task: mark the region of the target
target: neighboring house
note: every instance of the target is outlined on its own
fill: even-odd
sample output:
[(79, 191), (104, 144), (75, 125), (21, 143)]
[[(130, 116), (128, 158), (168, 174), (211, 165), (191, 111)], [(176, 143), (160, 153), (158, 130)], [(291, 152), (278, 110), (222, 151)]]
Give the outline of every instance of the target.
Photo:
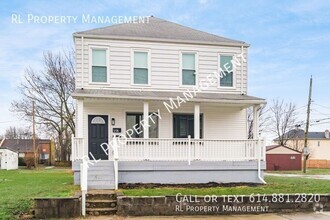
[[(18, 153), (21, 158), (27, 157), (31, 156), (32, 158), (34, 153), (33, 146), (33, 140), (31, 139), (5, 139), (0, 147), (0, 149), (4, 148), (12, 150)], [(43, 163), (47, 162), (51, 165), (54, 159), (54, 151), (51, 146), (51, 140), (47, 139), (37, 139), (36, 142), (36, 151), (38, 155), (38, 159), (39, 163)]]
[[(329, 130), (325, 130), (324, 132), (308, 132), (307, 137), (308, 141), (307, 145), (308, 147), (308, 151), (310, 154), (308, 161), (308, 167), (330, 167), (330, 137)], [(301, 129), (293, 129), (283, 135), (289, 139), (286, 144), (289, 147), (297, 150), (302, 152), (304, 145), (305, 131)], [(277, 143), (279, 139), (274, 139), (274, 142)]]
[[(75, 33), (73, 34), (76, 58), (76, 88), (72, 95), (76, 102), (76, 131), (72, 146), (72, 158), (76, 184), (80, 183), (80, 165), (82, 160), (100, 159), (101, 161), (88, 168), (88, 188), (111, 189), (115, 188), (116, 182), (123, 183), (196, 183), (219, 182), (247, 182), (262, 183), (265, 166), (265, 149), (262, 141), (258, 142), (258, 108), (265, 103), (264, 99), (247, 95), (247, 56), (249, 44), (196, 30), (151, 16), (148, 23), (127, 23)], [(254, 128), (255, 140), (247, 140), (247, 108), (252, 106), (254, 110)], [(101, 143), (109, 143), (114, 146), (118, 146), (118, 166), (114, 167), (116, 155), (111, 150), (109, 156), (101, 147)], [(219, 77), (220, 67), (225, 76)], [(114, 137), (120, 138), (114, 145)], [(235, 69), (232, 62), (237, 63)], [(199, 91), (189, 93), (194, 89)], [(117, 171), (119, 176), (116, 180)]]
[(302, 153), (298, 151), (288, 147), (280, 145), (273, 145), (271, 146), (267, 146), (266, 149), (266, 159), (267, 165), (266, 169), (269, 170), (301, 170), (302, 164)]

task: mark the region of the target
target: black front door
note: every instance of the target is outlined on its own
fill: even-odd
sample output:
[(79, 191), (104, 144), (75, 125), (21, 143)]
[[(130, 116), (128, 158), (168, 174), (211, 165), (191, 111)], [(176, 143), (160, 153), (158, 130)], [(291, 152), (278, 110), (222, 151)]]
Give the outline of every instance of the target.
[(89, 137), (89, 141), (88, 145), (89, 151), (89, 158), (92, 159), (99, 159), (106, 160), (109, 158), (101, 147), (102, 142), (103, 143), (108, 143), (108, 116), (93, 115), (89, 115), (88, 117), (89, 131), (88, 130)]

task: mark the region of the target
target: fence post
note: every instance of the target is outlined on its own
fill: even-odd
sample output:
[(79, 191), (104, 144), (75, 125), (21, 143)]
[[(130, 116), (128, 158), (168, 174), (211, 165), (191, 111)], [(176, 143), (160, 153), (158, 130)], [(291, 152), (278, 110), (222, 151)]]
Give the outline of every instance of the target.
[(192, 136), (188, 135), (188, 164), (191, 165), (191, 137)]

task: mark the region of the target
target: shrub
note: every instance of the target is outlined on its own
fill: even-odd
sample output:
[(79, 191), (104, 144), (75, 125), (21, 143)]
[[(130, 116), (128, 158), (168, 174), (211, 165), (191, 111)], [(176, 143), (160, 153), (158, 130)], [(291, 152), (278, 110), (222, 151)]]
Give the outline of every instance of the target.
[(33, 155), (26, 155), (24, 159), (24, 161), (28, 169), (31, 169), (34, 165), (34, 159)]
[(20, 157), (18, 159), (18, 165), (21, 166), (26, 166), (25, 159), (26, 158)]

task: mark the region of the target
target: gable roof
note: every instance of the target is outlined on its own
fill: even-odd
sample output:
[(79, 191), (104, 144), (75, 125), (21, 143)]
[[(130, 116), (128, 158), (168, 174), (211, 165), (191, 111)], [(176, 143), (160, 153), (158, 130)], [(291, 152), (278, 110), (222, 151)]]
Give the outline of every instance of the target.
[[(302, 129), (292, 129), (284, 134), (284, 137), (288, 137), (288, 139), (304, 139), (305, 135), (305, 131)], [(307, 137), (309, 139), (325, 139), (330, 140), (330, 139), (325, 137), (325, 133), (324, 131), (322, 132), (308, 132)], [(278, 141), (278, 138), (275, 138), (274, 141)]]
[[(3, 143), (0, 147), (2, 149), (10, 149), (10, 150), (22, 153), (29, 152), (33, 152), (33, 140), (31, 139), (5, 139)], [(50, 140), (48, 139), (38, 139), (37, 138), (36, 143), (37, 148), (39, 144), (50, 144)]]
[(224, 45), (228, 45), (249, 46), (246, 42), (231, 39), (201, 31), (172, 22), (152, 16), (143, 22), (135, 22), (118, 24), (101, 28), (98, 28), (85, 31), (77, 32), (72, 35), (77, 36), (83, 36), (97, 38), (104, 38), (134, 40), (163, 41), (166, 42), (189, 43), (207, 44)]
[(295, 152), (302, 153), (298, 151), (289, 147), (282, 145), (269, 145), (271, 146), (266, 146), (266, 152), (269, 151), (270, 151), (277, 148), (282, 147), (290, 150)]

